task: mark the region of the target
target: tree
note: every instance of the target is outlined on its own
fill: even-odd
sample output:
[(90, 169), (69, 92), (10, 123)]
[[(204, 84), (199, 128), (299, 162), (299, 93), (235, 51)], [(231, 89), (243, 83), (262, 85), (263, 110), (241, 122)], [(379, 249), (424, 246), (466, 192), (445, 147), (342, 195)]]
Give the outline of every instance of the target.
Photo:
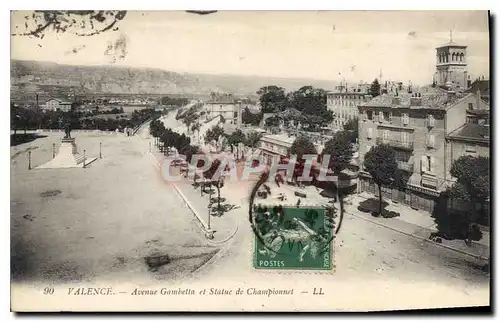
[(245, 137), (244, 133), (239, 129), (237, 130), (227, 137), (228, 143), (229, 144), (230, 144), (232, 150), (232, 146), (244, 142), (246, 138)]
[(279, 126), (281, 119), (281, 118), (276, 115), (273, 115), (265, 120), (265, 125), (268, 126), (275, 126), (273, 127)]
[(200, 150), (198, 146), (192, 145), (187, 145), (179, 150), (179, 153), (185, 156), (188, 163), (191, 163), (192, 157), (194, 155), (200, 153)]
[(193, 112), (190, 111), (184, 114), (182, 122), (186, 125), (188, 131), (190, 130), (190, 126), (198, 119), (198, 116)]
[(349, 119), (343, 127), (343, 131), (348, 135), (348, 141), (352, 143), (356, 143), (358, 138), (358, 118), (351, 118), (353, 119)]
[[(463, 156), (454, 161), (450, 170), (450, 174), (458, 180), (454, 183), (449, 194), (454, 198), (464, 200), (469, 202), (471, 206), (471, 210), (468, 220), (468, 231), (471, 232), (471, 224), (478, 221), (477, 215), (484, 216), (484, 208), (483, 206), (490, 197), (490, 171), (489, 166), (490, 160), (486, 157)], [(475, 208), (477, 204), (481, 205), (479, 211)]]
[(244, 142), (246, 146), (253, 148), (257, 148), (259, 145), (260, 140), (262, 136), (262, 133), (255, 131), (253, 131), (248, 133)]
[(375, 79), (372, 83), (369, 90), (369, 94), (373, 97), (379, 96), (380, 95), (380, 91), (381, 87), (377, 78), (375, 78)]
[(382, 201), (382, 193), (381, 191), (382, 185), (388, 185), (392, 183), (394, 179), (397, 168), (394, 150), (390, 146), (383, 144), (370, 148), (372, 149), (365, 154), (364, 164), (365, 170), (370, 174), (373, 180), (378, 187), (379, 195), (379, 208), (378, 215), (381, 215), (383, 207)]
[(219, 137), (224, 135), (224, 130), (223, 128), (216, 125), (210, 129), (205, 133), (205, 144), (207, 144), (213, 141), (218, 141)]
[(298, 136), (292, 144), (290, 151), (290, 155), (297, 155), (297, 161), (294, 168), (293, 178), (296, 180), (302, 174), (304, 167), (305, 161), (302, 157), (306, 154), (312, 154), (316, 155), (317, 151), (314, 145), (311, 140), (305, 136)]
[(199, 133), (201, 132), (199, 132), (201, 128), (201, 123), (198, 121), (196, 121), (191, 127), (191, 131), (194, 133), (196, 131), (198, 135), (198, 143), (200, 139), (199, 138)]
[(260, 95), (259, 100), (263, 113), (272, 113), (284, 110), (286, 105), (287, 101), (285, 94), (285, 90), (281, 87), (273, 85), (269, 86), (265, 86), (260, 88), (257, 92), (258, 95)]
[(326, 91), (320, 88), (316, 88), (312, 86), (304, 86), (294, 92), (289, 93), (288, 98), (291, 106), (306, 115), (320, 115), (322, 112), (327, 110), (326, 107), (327, 98)]
[(259, 125), (261, 120), (262, 120), (263, 114), (260, 112), (255, 114), (251, 112), (250, 111), (248, 107), (247, 107), (243, 110), (242, 115), (242, 123), (246, 124), (250, 124), (256, 126), (258, 126)]
[(333, 137), (333, 138), (326, 142), (323, 151), (323, 155), (329, 155), (330, 159), (328, 164), (328, 168), (332, 170), (334, 174), (339, 175), (341, 171), (347, 168), (347, 167), (351, 161), (353, 153), (352, 147), (348, 133), (343, 131), (338, 131)]
[(310, 139), (305, 136), (300, 136), (295, 139), (295, 140), (290, 148), (290, 154), (295, 155), (297, 155), (298, 160), (302, 159), (303, 155), (308, 154), (317, 154), (317, 151), (314, 145)]

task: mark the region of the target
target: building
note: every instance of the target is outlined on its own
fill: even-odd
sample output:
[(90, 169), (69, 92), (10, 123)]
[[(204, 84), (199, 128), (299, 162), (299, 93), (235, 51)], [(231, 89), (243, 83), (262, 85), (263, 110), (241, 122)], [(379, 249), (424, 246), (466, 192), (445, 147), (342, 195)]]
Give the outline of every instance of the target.
[(231, 94), (212, 94), (210, 99), (204, 105), (205, 116), (206, 120), (210, 120), (219, 115), (222, 116), (226, 123), (233, 124), (237, 126), (237, 128), (241, 128), (242, 124), (242, 111), (250, 104), (245, 104), (240, 100), (235, 99)]
[(350, 120), (356, 118), (358, 114), (357, 106), (366, 101), (370, 98), (369, 94), (369, 84), (360, 83), (359, 85), (349, 87), (347, 83), (335, 87), (335, 90), (327, 93), (327, 109), (333, 111), (335, 117), (333, 123), (334, 129), (341, 130), (344, 124)]
[[(450, 168), (454, 161), (463, 156), (486, 157), (490, 158), (490, 129), (489, 125), (483, 124), (466, 123), (461, 127), (446, 136), (447, 155), (449, 155)], [(468, 202), (460, 199), (450, 198), (448, 201), (448, 207), (455, 212), (461, 212), (468, 211), (470, 206)], [(480, 209), (483, 206), (489, 214), (489, 200), (484, 205), (476, 205), (476, 209)]]
[(263, 158), (266, 165), (271, 166), (279, 163), (282, 158), (288, 157), (290, 153), (290, 149), (292, 145), (295, 140), (295, 136), (284, 134), (272, 134), (263, 136), (260, 140), (260, 145), (261, 155)]
[(72, 104), (73, 103), (65, 101), (58, 99), (50, 99), (46, 101), (45, 106), (43, 109), (53, 111), (60, 111), (67, 112), (71, 110)]
[(484, 76), (481, 76), (483, 77), (477, 79), (473, 82), (470, 85), (467, 91), (467, 92), (472, 93), (476, 93), (479, 91), (481, 99), (489, 103), (490, 101), (490, 84), (489, 80), (485, 80)]
[(450, 160), (451, 164), (460, 157), (464, 155), (490, 157), (490, 129), (489, 125), (486, 125), (467, 123), (462, 126), (448, 135), (446, 136), (447, 146), (449, 150)]
[(438, 87), (442, 87), (452, 83), (452, 88), (459, 88), (465, 90), (469, 87), (468, 84), (467, 61), (467, 46), (460, 45), (454, 42), (450, 33), (450, 41), (446, 44), (436, 48), (436, 72), (434, 81)]
[[(362, 165), (365, 154), (374, 146), (380, 144), (389, 144), (396, 152), (396, 157), (398, 168), (407, 182), (403, 187), (383, 187), (384, 197), (407, 204), (414, 208), (426, 210), (432, 212), (435, 198), (450, 185), (451, 179), (449, 172), (452, 162), (446, 137), (463, 126), (466, 121), (467, 110), (472, 106), (479, 103), (479, 109), (484, 109), (488, 107), (487, 103), (479, 99), (473, 94), (460, 95), (452, 90), (448, 91), (438, 88), (422, 88), (422, 93), (412, 93), (384, 94), (376, 97), (358, 107), (360, 115), (358, 124), (359, 128), (360, 160)], [(367, 172), (361, 166), (360, 179), (360, 185), (361, 191), (376, 192), (376, 187)]]

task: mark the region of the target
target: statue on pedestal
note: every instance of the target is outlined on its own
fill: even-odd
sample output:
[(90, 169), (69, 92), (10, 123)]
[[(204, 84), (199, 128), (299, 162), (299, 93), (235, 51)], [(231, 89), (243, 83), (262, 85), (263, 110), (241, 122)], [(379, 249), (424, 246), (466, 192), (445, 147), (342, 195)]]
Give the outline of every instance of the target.
[(70, 133), (71, 131), (71, 122), (67, 121), (64, 126), (65, 135), (64, 139), (70, 139), (71, 137)]

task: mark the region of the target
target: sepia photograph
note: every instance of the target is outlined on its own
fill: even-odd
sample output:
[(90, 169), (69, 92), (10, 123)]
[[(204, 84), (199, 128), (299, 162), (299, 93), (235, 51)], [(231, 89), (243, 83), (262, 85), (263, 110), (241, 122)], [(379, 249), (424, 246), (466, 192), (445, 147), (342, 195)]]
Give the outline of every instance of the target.
[(491, 312), (491, 207), (490, 82), (491, 12), (483, 10), (359, 11), (99, 10), (11, 10), (10, 15), (10, 305), (11, 312), (368, 312), (466, 308)]

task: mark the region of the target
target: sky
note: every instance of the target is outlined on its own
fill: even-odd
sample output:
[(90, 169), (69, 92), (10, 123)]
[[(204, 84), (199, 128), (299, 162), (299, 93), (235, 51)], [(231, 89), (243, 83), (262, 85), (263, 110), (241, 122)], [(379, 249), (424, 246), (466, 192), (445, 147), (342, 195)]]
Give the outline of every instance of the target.
[[(382, 78), (406, 82), (410, 80), (415, 84), (431, 83), (436, 64), (435, 47), (449, 42), (451, 29), (454, 42), (467, 46), (468, 70), (473, 78), (484, 74), (489, 79), (489, 38), (488, 15), (486, 11), (240, 11), (221, 11), (208, 15), (197, 15), (179, 11), (129, 11), (124, 19), (118, 24), (119, 30), (88, 37), (80, 37), (70, 33), (47, 32), (43, 39), (21, 36), (11, 36), (11, 59), (50, 61), (63, 64), (86, 65), (110, 65), (157, 68), (179, 72), (270, 76), (275, 77), (309, 78), (326, 80), (371, 81), (382, 73)], [(112, 57), (104, 54), (109, 43), (114, 44), (119, 40), (125, 44), (126, 56), (113, 61)], [(11, 31), (16, 30), (15, 26), (24, 26), (24, 16), (28, 13), (18, 11), (11, 14)]]

